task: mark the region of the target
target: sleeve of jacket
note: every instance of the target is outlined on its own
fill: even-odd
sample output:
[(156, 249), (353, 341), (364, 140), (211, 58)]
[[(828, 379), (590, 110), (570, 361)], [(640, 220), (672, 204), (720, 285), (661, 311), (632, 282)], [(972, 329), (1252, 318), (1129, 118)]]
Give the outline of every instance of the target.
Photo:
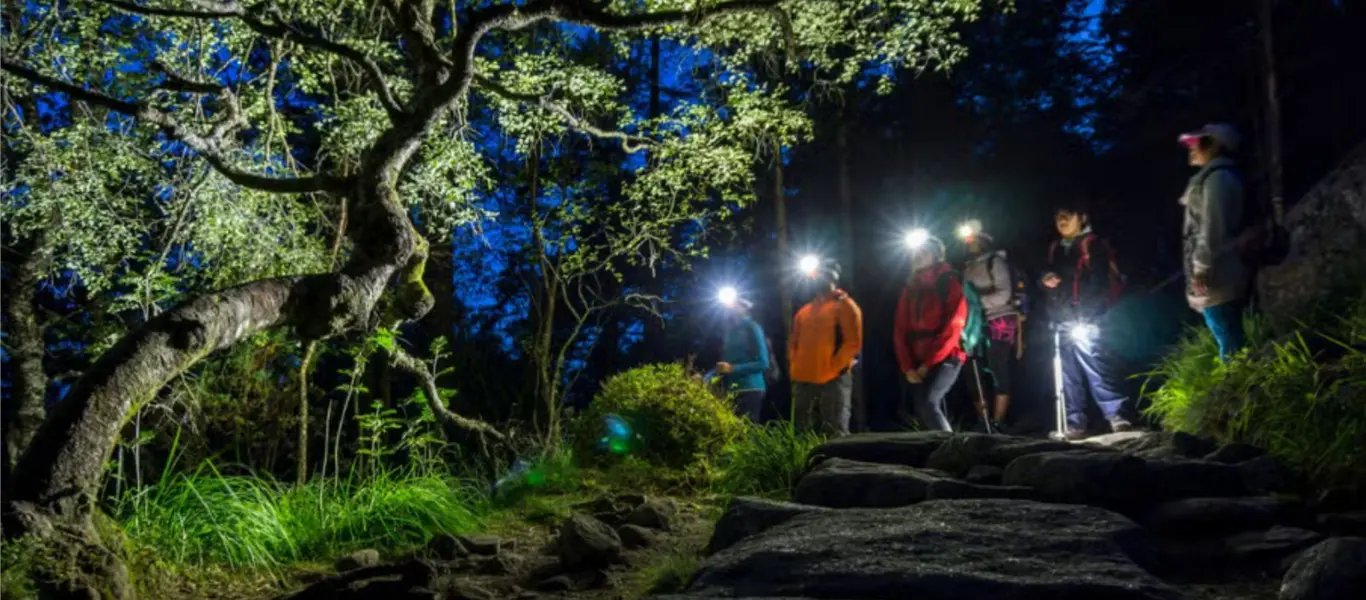
[(800, 329), (802, 322), (802, 314), (805, 306), (792, 317), (792, 325), (790, 331), (788, 342), (788, 350), (787, 355), (790, 369), (797, 355), (796, 349), (797, 349), (801, 333)]
[(987, 260), (988, 274), (992, 283), (990, 290), (978, 290), (983, 294), (982, 302), (985, 307), (1005, 307), (1009, 305), (1013, 290), (1013, 285), (1008, 258), (1003, 252)]
[(908, 372), (916, 368), (908, 339), (909, 328), (908, 315), (910, 309), (907, 288), (903, 287), (896, 308), (894, 323), (894, 346), (898, 364), (902, 373)]
[(945, 312), (951, 315), (944, 327), (937, 332), (933, 345), (934, 351), (930, 359), (926, 361), (926, 365), (931, 367), (939, 364), (950, 357), (960, 345), (962, 332), (966, 323), (968, 308), (961, 281), (956, 277), (949, 277), (945, 299)]
[(757, 355), (750, 361), (732, 365), (732, 375), (741, 376), (762, 372), (767, 369), (771, 358), (768, 353), (767, 345), (762, 329), (757, 323), (750, 321), (744, 334), (752, 336), (754, 345), (758, 348)]
[(838, 323), (843, 336), (842, 345), (836, 351), (834, 364), (846, 366), (850, 364), (860, 351), (862, 347), (863, 340), (862, 319), (861, 310), (851, 297), (847, 297), (841, 302), (838, 317)]
[(1200, 226), (1197, 232), (1192, 257), (1192, 265), (1196, 274), (1203, 274), (1213, 267), (1217, 259), (1217, 254), (1230, 251), (1225, 246), (1230, 243), (1229, 227), (1242, 199), (1242, 186), (1236, 175), (1226, 170), (1219, 170), (1211, 173), (1205, 178), (1201, 195), (1201, 206), (1197, 207), (1201, 218)]

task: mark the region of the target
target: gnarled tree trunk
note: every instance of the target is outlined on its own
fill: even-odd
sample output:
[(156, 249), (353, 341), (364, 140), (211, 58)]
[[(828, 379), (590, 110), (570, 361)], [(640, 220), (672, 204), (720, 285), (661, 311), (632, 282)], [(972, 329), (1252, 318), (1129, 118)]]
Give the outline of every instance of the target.
[(3, 292), (7, 302), (7, 345), (12, 367), (8, 376), (11, 386), (11, 397), (16, 405), (15, 413), (4, 425), (3, 433), (5, 462), (4, 471), (7, 475), (12, 472), (20, 457), (36, 434), (46, 415), (45, 398), (47, 379), (43, 367), (44, 346), (43, 329), (36, 314), (34, 302), (39, 283), (48, 266), (50, 258), (41, 235), (32, 241), (31, 249), (18, 260)]

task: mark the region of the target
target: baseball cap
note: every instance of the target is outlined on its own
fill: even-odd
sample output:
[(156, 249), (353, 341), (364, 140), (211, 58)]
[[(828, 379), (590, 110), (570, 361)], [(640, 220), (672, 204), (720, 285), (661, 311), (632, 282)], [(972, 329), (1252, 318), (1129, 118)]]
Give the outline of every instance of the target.
[(1180, 135), (1178, 139), (1180, 143), (1190, 146), (1196, 143), (1199, 139), (1207, 137), (1213, 139), (1215, 143), (1229, 151), (1236, 151), (1241, 141), (1241, 137), (1233, 126), (1222, 123), (1205, 124), (1198, 130)]

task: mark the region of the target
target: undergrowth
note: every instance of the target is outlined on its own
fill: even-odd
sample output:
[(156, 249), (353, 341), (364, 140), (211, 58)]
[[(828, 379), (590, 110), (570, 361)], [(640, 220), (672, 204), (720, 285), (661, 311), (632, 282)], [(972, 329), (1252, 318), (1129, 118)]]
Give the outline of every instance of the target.
[(1168, 429), (1210, 436), (1221, 442), (1241, 441), (1262, 447), (1297, 471), (1305, 480), (1319, 486), (1366, 487), (1366, 403), (1361, 400), (1366, 394), (1366, 300), (1361, 300), (1344, 314), (1320, 316), (1302, 324), (1298, 331), (1276, 338), (1260, 317), (1247, 317), (1248, 346), (1226, 365), (1219, 362), (1216, 344), (1207, 329), (1191, 329), (1149, 376), (1144, 391), (1151, 404), (1146, 411)]
[(797, 431), (787, 423), (771, 423), (766, 426), (752, 426), (735, 442), (727, 446), (722, 455), (719, 475), (714, 486), (715, 492), (729, 496), (750, 495), (782, 500), (789, 499), (811, 451), (825, 439), (817, 433)]

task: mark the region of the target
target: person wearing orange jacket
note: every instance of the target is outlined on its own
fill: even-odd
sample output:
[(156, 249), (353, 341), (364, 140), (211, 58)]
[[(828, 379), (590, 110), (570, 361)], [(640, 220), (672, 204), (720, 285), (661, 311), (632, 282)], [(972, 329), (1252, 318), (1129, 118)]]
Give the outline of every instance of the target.
[[(967, 321), (968, 307), (960, 277), (945, 260), (945, 246), (938, 238), (930, 237), (912, 250), (909, 279), (900, 296), (895, 316), (894, 343), (899, 366), (908, 385), (903, 390), (918, 420), (927, 430), (952, 431), (945, 409), (945, 397), (956, 381), (966, 356), (961, 346), (961, 335)], [(904, 401), (901, 413), (903, 419), (907, 418)]]
[(796, 313), (789, 342), (789, 372), (793, 381), (794, 425), (800, 430), (811, 430), (818, 421), (821, 432), (834, 436), (849, 434), (853, 380), (851, 372), (863, 341), (862, 318), (861, 310), (848, 293), (838, 288), (839, 266), (832, 261), (809, 268), (805, 274), (818, 290), (816, 296)]

